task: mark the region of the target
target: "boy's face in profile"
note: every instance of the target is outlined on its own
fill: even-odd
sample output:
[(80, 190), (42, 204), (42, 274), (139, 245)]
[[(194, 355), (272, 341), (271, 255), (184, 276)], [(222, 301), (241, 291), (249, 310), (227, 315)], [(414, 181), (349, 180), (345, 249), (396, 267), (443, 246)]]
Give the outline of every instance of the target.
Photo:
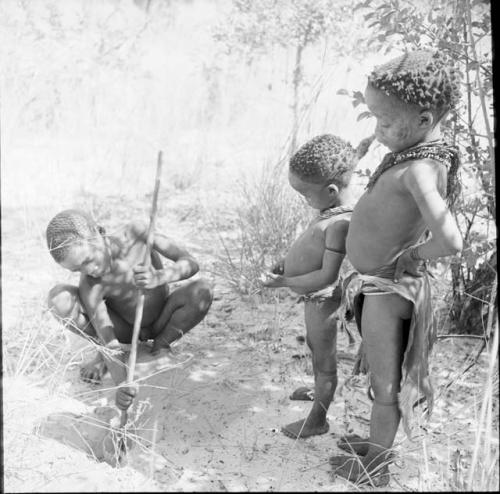
[(321, 210), (332, 206), (332, 202), (335, 200), (332, 187), (328, 184), (317, 184), (304, 181), (300, 176), (290, 171), (288, 176), (291, 187), (304, 197), (307, 203), (311, 208)]
[(394, 96), (390, 96), (368, 84), (365, 93), (365, 101), (370, 111), (375, 117), (377, 122), (375, 132), (377, 140), (386, 146), (393, 152), (401, 151), (410, 147), (418, 143), (423, 137), (424, 133), (419, 124), (420, 122), (419, 110), (408, 105), (400, 101)]
[(73, 272), (79, 272), (94, 278), (98, 278), (109, 272), (111, 265), (110, 253), (101, 234), (92, 239), (84, 239), (75, 242), (69, 248), (64, 259), (59, 263), (62, 267)]

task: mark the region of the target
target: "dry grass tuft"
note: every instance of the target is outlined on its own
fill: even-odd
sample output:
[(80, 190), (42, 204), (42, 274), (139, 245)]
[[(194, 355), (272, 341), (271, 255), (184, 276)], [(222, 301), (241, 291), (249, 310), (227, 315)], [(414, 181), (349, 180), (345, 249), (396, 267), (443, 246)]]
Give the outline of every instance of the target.
[[(285, 168), (281, 162), (276, 165), (264, 167), (262, 173), (253, 182), (240, 184), (239, 203), (236, 208), (236, 237), (232, 239), (225, 238), (219, 234), (219, 241), (222, 247), (216, 266), (219, 275), (228, 281), (232, 287), (242, 294), (263, 294), (260, 279), (263, 272), (270, 269), (272, 265), (283, 257), (304, 222), (310, 215), (310, 210), (300, 201), (287, 184)], [(220, 230), (217, 224), (215, 229)]]

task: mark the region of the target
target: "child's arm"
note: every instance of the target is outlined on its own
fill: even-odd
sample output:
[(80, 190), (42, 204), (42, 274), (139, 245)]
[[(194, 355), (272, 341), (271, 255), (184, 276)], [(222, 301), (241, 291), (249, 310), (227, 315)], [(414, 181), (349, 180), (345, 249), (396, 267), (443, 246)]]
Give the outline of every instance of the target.
[[(174, 264), (158, 270), (151, 266), (147, 267), (141, 264), (134, 268), (134, 277), (138, 287), (149, 289), (168, 283), (190, 278), (198, 272), (199, 268), (198, 264), (188, 251), (174, 242), (163, 234), (155, 232), (152, 248), (158, 252), (164, 257), (174, 261)], [(133, 225), (133, 231), (136, 236), (146, 241), (147, 229), (145, 225), (138, 223)]]
[(123, 382), (126, 377), (125, 368), (119, 363), (123, 354), (120, 343), (116, 337), (113, 324), (109, 316), (106, 305), (103, 298), (103, 291), (102, 287), (99, 283), (91, 284), (85, 275), (81, 275), (79, 291), (83, 305), (96, 332), (103, 346), (107, 350), (102, 352), (103, 359), (113, 379), (117, 384)]
[(418, 268), (422, 260), (433, 259), (456, 254), (462, 250), (462, 239), (456, 223), (438, 189), (439, 173), (442, 165), (427, 160), (425, 161), (417, 161), (408, 168), (403, 176), (403, 184), (408, 190), (416, 202), (426, 225), (433, 235), (428, 241), (416, 247), (412, 246), (401, 254), (398, 260), (394, 277), (397, 281), (404, 271), (418, 275)]
[(337, 280), (340, 268), (345, 255), (345, 241), (349, 225), (348, 221), (336, 221), (327, 228), (325, 232), (325, 251), (323, 257), (321, 269), (301, 275), (291, 277), (267, 273), (267, 279), (262, 283), (268, 287), (289, 287), (296, 291), (305, 293), (321, 289), (332, 284)]
[(103, 297), (103, 287), (98, 283), (90, 284), (86, 275), (81, 275), (79, 287), (79, 292), (82, 302), (90, 321), (103, 345), (108, 348), (119, 348), (119, 343), (115, 336), (114, 327), (107, 310)]

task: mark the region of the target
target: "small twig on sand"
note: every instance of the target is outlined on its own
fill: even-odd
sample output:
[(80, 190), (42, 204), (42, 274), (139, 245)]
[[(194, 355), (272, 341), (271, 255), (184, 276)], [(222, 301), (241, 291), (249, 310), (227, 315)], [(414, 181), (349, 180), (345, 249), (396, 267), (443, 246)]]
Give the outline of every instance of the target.
[(304, 472), (321, 467), (325, 465), (329, 465), (329, 460), (318, 463), (308, 467), (299, 469), (300, 472)]
[(449, 334), (445, 335), (437, 335), (437, 339), (457, 338), (464, 338), (483, 339), (484, 341), (484, 336), (480, 335), (457, 334), (456, 334)]

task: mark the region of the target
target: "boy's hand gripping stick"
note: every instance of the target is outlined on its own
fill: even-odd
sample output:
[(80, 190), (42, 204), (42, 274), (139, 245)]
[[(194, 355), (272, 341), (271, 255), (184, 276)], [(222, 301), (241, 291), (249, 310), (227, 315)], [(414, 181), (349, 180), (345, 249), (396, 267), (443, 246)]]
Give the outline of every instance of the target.
[[(111, 431), (103, 440), (103, 456), (105, 460), (113, 466), (121, 466), (127, 451), (127, 442), (125, 434), (125, 426), (127, 422), (128, 416), (127, 410), (122, 410), (120, 420), (120, 426), (118, 432)], [(142, 319), (144, 306), (144, 290), (138, 287), (137, 292), (136, 307), (131, 345), (131, 349), (129, 358), (126, 379), (124, 384), (129, 385), (133, 383), (137, 354), (137, 347)], [(152, 206), (149, 225), (147, 233), (145, 253), (143, 261), (145, 265), (149, 265), (151, 258), (151, 251), (154, 235), (154, 230), (157, 212), (157, 202), (159, 190), (162, 165), (162, 152), (159, 150), (156, 172), (155, 188), (153, 195)]]
[[(126, 386), (134, 382), (134, 374), (137, 356), (137, 348), (144, 307), (144, 293), (143, 289), (139, 288), (137, 290), (136, 307), (131, 344), (131, 349), (128, 364), (126, 381), (125, 382)], [(146, 267), (151, 261), (151, 252), (154, 236), (154, 231), (157, 213), (157, 202), (159, 191), (162, 166), (162, 151), (159, 151), (156, 172), (155, 186), (153, 195), (151, 212), (149, 225), (147, 233), (146, 246), (143, 262)], [(127, 410), (122, 410), (120, 427), (124, 427), (128, 419)]]

